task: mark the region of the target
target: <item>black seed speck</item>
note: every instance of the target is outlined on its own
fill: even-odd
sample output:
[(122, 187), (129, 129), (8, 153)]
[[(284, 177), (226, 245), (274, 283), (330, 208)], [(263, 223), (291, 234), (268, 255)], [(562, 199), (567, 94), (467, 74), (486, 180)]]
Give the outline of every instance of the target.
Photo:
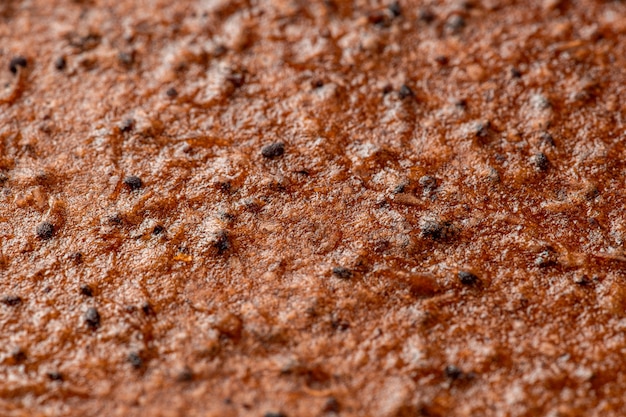
[(134, 120), (130, 118), (123, 120), (119, 127), (121, 132), (128, 132), (132, 130), (134, 126)]
[(463, 372), (461, 369), (454, 365), (449, 365), (445, 367), (444, 373), (446, 377), (452, 380), (456, 380), (462, 377), (463, 376)]
[(132, 366), (134, 369), (138, 369), (142, 368), (144, 363), (143, 360), (139, 354), (135, 352), (131, 352), (128, 356), (128, 361)]
[(155, 314), (155, 312), (151, 304), (147, 302), (144, 302), (141, 307), (142, 310), (144, 314), (150, 316)]
[(421, 9), (419, 12), (418, 19), (426, 23), (432, 23), (435, 19), (436, 17), (434, 13), (430, 10), (426, 9)]
[(395, 2), (394, 2), (388, 6), (389, 11), (391, 12), (394, 17), (399, 17), (402, 13), (400, 5), (397, 1)]
[(383, 95), (386, 95), (392, 92), (393, 90), (393, 86), (390, 84), (388, 84), (384, 86), (382, 91)]
[(462, 270), (460, 271), (459, 271), (457, 275), (460, 282), (464, 285), (475, 285), (479, 280), (477, 276), (471, 272)]
[(62, 56), (58, 58), (57, 58), (54, 63), (54, 67), (59, 71), (63, 71), (66, 68), (67, 64), (66, 59)]
[(530, 158), (531, 165), (532, 164), (535, 168), (536, 170), (543, 171), (547, 170), (549, 166), (549, 162), (547, 156), (543, 153), (538, 153), (534, 155)]
[(512, 77), (515, 78), (521, 78), (522, 76), (522, 74), (520, 70), (514, 67), (510, 69), (510, 72)]
[(317, 89), (318, 89), (324, 86), (324, 82), (322, 80), (318, 79), (316, 80), (314, 80), (311, 84), (312, 88)]
[(160, 225), (156, 225), (153, 229), (152, 234), (154, 235), (158, 235), (162, 234), (165, 230), (164, 226)]
[(63, 381), (63, 376), (60, 372), (52, 371), (54, 372), (49, 372), (46, 374), (49, 379), (53, 381)]
[(36, 229), (36, 233), (37, 237), (43, 240), (48, 240), (52, 238), (55, 232), (55, 228), (53, 224), (49, 222), (46, 221), (39, 224)]
[(229, 250), (231, 246), (230, 243), (228, 233), (225, 231), (222, 231), (218, 232), (215, 239), (213, 243), (213, 246), (217, 249), (218, 253), (218, 254), (222, 254)]
[(173, 98), (171, 99), (178, 97), (178, 93), (176, 89), (172, 87), (166, 91), (166, 95), (170, 98)]
[(332, 274), (341, 279), (348, 279), (352, 278), (353, 274), (351, 270), (345, 267), (341, 266), (337, 266), (332, 268)]
[(92, 297), (93, 295), (93, 291), (91, 287), (89, 285), (85, 284), (83, 285), (81, 285), (80, 290), (81, 295), (88, 297)]
[(280, 142), (276, 142), (263, 147), (261, 152), (263, 157), (270, 159), (276, 158), (281, 156), (284, 154), (285, 148), (284, 143)]
[(21, 297), (14, 295), (7, 295), (9, 296), (4, 296), (0, 301), (4, 304), (12, 307), (20, 305), (22, 301)]
[(12, 58), (9, 64), (9, 69), (12, 74), (17, 74), (18, 68), (18, 67), (25, 68), (27, 67), (27, 59), (23, 56), (17, 56), (13, 58)]
[(400, 88), (399, 93), (398, 92), (399, 96), (400, 99), (404, 99), (410, 97), (414, 95), (413, 92), (407, 85), (403, 84)]
[(142, 187), (143, 184), (141, 179), (139, 177), (135, 176), (127, 176), (123, 181), (124, 185), (126, 185), (129, 189), (133, 191), (138, 190)]
[(92, 307), (91, 307), (89, 308), (88, 308), (84, 316), (84, 318), (85, 322), (90, 329), (94, 330), (100, 327), (101, 318), (96, 308)]

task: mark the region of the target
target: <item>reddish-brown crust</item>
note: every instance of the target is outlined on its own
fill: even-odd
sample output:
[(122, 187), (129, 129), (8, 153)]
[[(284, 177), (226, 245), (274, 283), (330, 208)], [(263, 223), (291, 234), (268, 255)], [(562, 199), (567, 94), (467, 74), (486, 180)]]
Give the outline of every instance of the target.
[[(0, 3), (0, 415), (6, 416), (258, 416), (273, 412), (286, 415), (439, 416), (621, 415), (626, 407), (626, 343), (624, 101), (626, 78), (626, 5), (616, 1), (411, 1), (392, 3), (328, 1), (7, 0)], [(28, 65), (10, 66), (11, 60), (21, 55)]]

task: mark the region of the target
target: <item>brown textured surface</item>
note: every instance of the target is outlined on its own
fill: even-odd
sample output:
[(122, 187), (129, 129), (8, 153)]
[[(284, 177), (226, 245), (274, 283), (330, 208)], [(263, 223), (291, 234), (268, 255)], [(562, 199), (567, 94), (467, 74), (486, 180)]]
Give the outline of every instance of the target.
[[(195, 416), (256, 416), (279, 411), (288, 416), (355, 415), (367, 416), (440, 415), (531, 416), (620, 415), (626, 406), (626, 339), (624, 110), (626, 7), (619, 1), (400, 1), (400, 15), (376, 2), (95, 0), (5, 0), (0, 3), (0, 410), (1, 416)], [(25, 56), (28, 67), (8, 71), (12, 58)], [(284, 143), (284, 153), (265, 151), (271, 143)]]

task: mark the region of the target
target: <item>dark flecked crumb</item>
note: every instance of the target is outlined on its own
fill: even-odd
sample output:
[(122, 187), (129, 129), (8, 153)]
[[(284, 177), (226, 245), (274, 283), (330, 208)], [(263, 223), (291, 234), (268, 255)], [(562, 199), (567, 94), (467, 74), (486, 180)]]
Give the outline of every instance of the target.
[(122, 214), (116, 213), (115, 214), (108, 216), (106, 220), (109, 225), (116, 226), (120, 225), (123, 223), (123, 219), (121, 215)]
[(20, 305), (22, 301), (21, 297), (14, 295), (7, 295), (9, 296), (4, 296), (0, 301), (3, 304), (13, 307)]
[(223, 230), (218, 232), (215, 240), (213, 243), (213, 245), (217, 250), (219, 254), (222, 254), (230, 249), (231, 246), (228, 234), (226, 231)]
[(61, 56), (56, 59), (54, 63), (54, 67), (59, 71), (63, 71), (66, 68), (67, 64), (65, 57)]
[(422, 237), (429, 238), (433, 240), (444, 240), (450, 237), (454, 234), (454, 230), (452, 224), (447, 221), (439, 221), (431, 219), (427, 219), (422, 221), (420, 225), (421, 233)]
[(166, 91), (166, 95), (170, 98), (173, 98), (171, 99), (178, 97), (178, 93), (176, 89), (172, 87)]
[(139, 177), (135, 176), (127, 176), (123, 181), (123, 182), (129, 189), (133, 191), (138, 190), (142, 187), (143, 184), (141, 179)]
[(394, 186), (393, 193), (396, 194), (400, 194), (405, 193), (408, 185), (406, 182), (402, 182), (404, 183), (398, 184), (395, 188)]
[(39, 224), (36, 229), (36, 233), (37, 237), (43, 240), (48, 240), (52, 238), (55, 232), (55, 228), (53, 224), (49, 222), (46, 221)]
[(413, 92), (407, 85), (403, 84), (400, 88), (399, 92), (398, 94), (400, 99), (404, 99), (410, 97), (414, 95)]
[(84, 296), (88, 297), (92, 297), (93, 295), (93, 291), (91, 287), (89, 285), (85, 284), (80, 286), (80, 293)]
[(134, 126), (134, 121), (132, 118), (128, 118), (121, 122), (119, 127), (121, 132), (128, 132), (132, 130)]
[(429, 193), (433, 191), (437, 188), (437, 180), (434, 176), (426, 175), (421, 177), (418, 181), (424, 192)]
[(549, 162), (547, 156), (543, 153), (538, 153), (534, 155), (530, 158), (531, 165), (532, 164), (535, 168), (536, 170), (543, 171), (547, 170), (549, 166)]
[(80, 252), (74, 252), (69, 255), (69, 259), (73, 262), (77, 264), (81, 264), (82, 263), (84, 258), (82, 253)]
[(128, 356), (128, 361), (134, 369), (139, 369), (143, 367), (144, 363), (144, 362), (140, 355), (136, 352), (131, 352)]
[(89, 308), (88, 308), (84, 316), (84, 318), (85, 322), (90, 329), (94, 330), (100, 327), (101, 319), (100, 315), (95, 307), (91, 307)]
[(449, 365), (445, 367), (444, 373), (446, 377), (452, 380), (456, 380), (462, 377), (463, 376), (463, 372), (461, 369), (454, 365)]
[(287, 417), (286, 414), (285, 414), (281, 412), (266, 412), (264, 415), (264, 417)]
[(23, 56), (17, 56), (13, 58), (12, 58), (9, 64), (9, 69), (12, 74), (17, 74), (18, 69), (19, 67), (24, 68), (28, 67), (27, 66), (27, 59)]
[(585, 274), (577, 274), (574, 278), (574, 283), (581, 286), (587, 286), (591, 284), (592, 280)]
[(281, 156), (285, 153), (285, 148), (284, 143), (280, 142), (276, 142), (263, 147), (261, 152), (263, 157), (270, 159), (276, 158)]
[(534, 261), (535, 265), (541, 268), (543, 268), (555, 265), (557, 263), (555, 253), (550, 249), (546, 249), (538, 254)]
[(351, 270), (345, 267), (339, 266), (335, 267), (333, 267), (332, 272), (336, 277), (343, 279), (348, 279), (352, 278), (353, 274)]
[(521, 78), (522, 76), (522, 74), (520, 70), (514, 67), (510, 70), (512, 78)]
[(63, 376), (60, 372), (52, 371), (54, 372), (49, 372), (46, 374), (49, 379), (53, 381), (63, 381)]
[(478, 284), (479, 280), (477, 276), (471, 272), (462, 270), (463, 271), (459, 271), (457, 275), (460, 281), (463, 285), (473, 285)]
[(153, 228), (152, 233), (154, 235), (158, 235), (162, 234), (165, 230), (165, 227), (161, 225), (157, 225)]

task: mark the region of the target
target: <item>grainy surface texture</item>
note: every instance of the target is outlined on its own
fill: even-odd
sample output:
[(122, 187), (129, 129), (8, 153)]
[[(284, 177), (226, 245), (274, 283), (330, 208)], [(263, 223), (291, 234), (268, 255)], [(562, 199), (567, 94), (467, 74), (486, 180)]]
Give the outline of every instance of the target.
[(329, 1), (1, 0), (0, 9), (0, 415), (5, 416), (540, 416), (620, 416), (626, 408), (626, 255), (624, 127), (626, 72), (626, 5), (618, 1), (565, 0), (403, 1), (396, 3)]

